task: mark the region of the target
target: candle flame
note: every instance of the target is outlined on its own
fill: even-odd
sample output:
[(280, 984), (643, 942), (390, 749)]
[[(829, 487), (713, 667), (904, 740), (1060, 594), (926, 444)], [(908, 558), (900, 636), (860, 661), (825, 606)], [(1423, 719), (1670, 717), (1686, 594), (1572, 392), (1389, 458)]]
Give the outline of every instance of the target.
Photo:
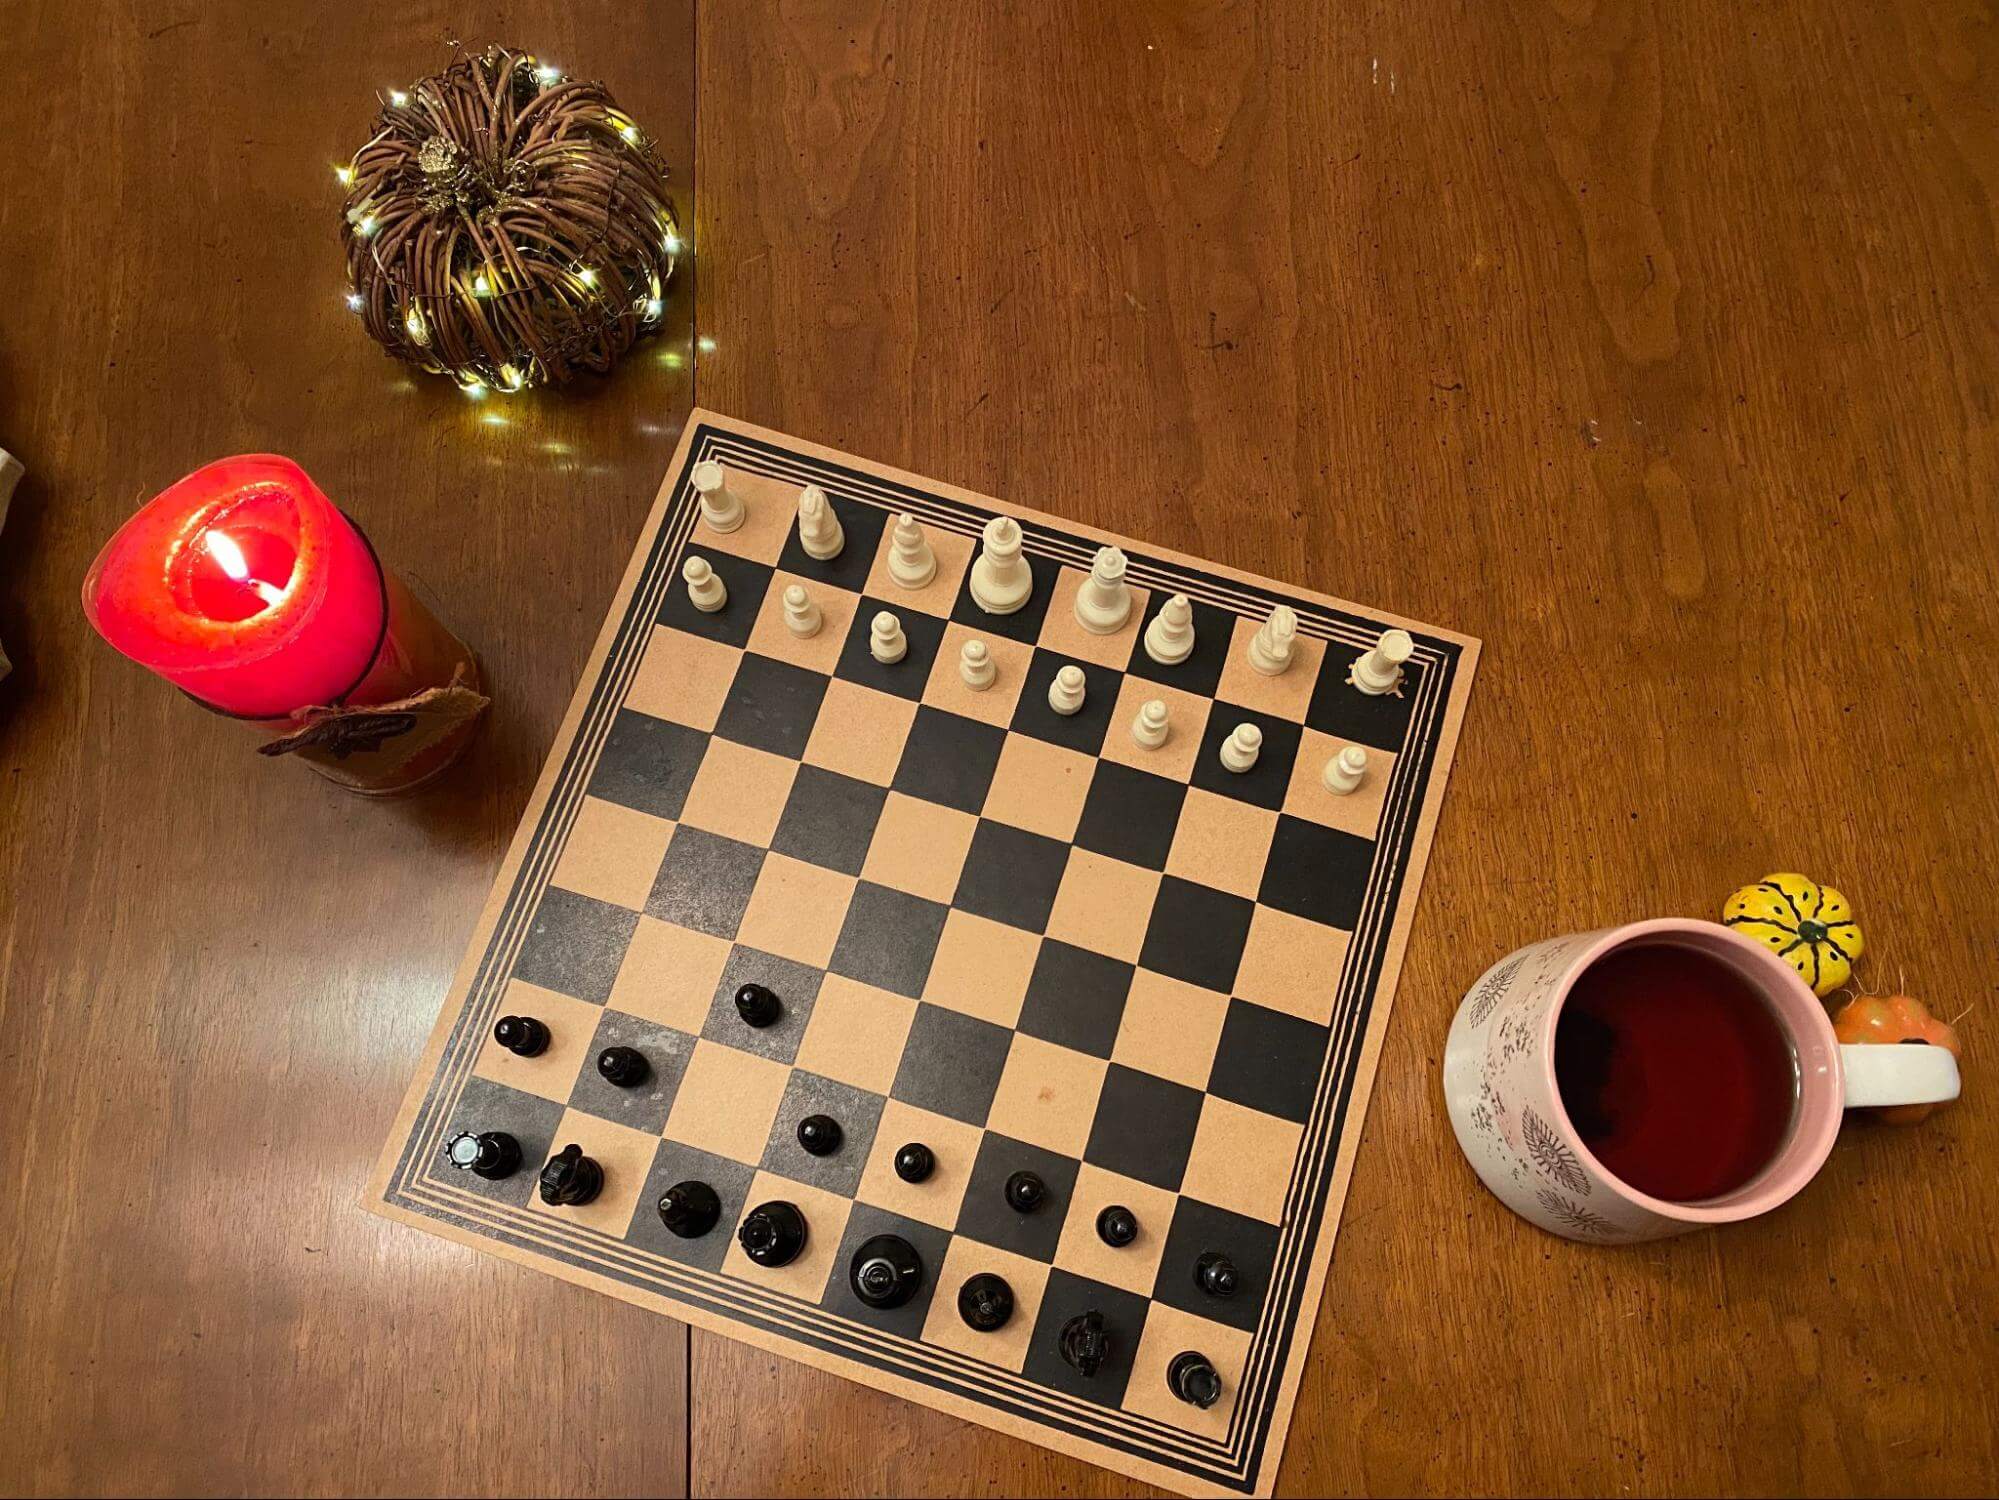
[(204, 533), (203, 546), (214, 561), (231, 580), (245, 585), (258, 595), (268, 607), (282, 600), (283, 590), (263, 580), (252, 580), (244, 554), (235, 539), (222, 531), (211, 529)]

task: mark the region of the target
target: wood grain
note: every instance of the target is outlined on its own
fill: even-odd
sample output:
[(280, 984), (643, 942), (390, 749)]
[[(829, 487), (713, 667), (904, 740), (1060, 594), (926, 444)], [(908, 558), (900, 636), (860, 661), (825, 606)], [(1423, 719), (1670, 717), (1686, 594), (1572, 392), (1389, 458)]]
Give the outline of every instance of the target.
[[(8, 34), (19, 106), (0, 122), (0, 440), (31, 468), (0, 546), (0, 635), (20, 665), (0, 700), (0, 1163), (17, 1192), (1, 1230), (0, 1489), (35, 1491), (673, 1491), (683, 1479), (681, 1340), (652, 1316), (361, 1215), (353, 1202), (538, 767), (691, 397), (686, 334), (577, 395), (482, 409), (375, 356), (341, 311), (331, 163), (367, 122), (369, 90), (444, 59), (452, 35), (516, 37), (609, 82), (685, 164), (698, 80), (700, 398), (708, 405), (944, 479), (1482, 635), (1488, 650), (1428, 879), (1283, 1478), (1284, 1491), (1982, 1492), (1999, 1487), (1996, 1112), (1982, 1070), (1994, 994), (1999, 520), (1999, 35), (1989, 5), (1923, 0), (1012, 6), (944, 0), (647, 8), (358, 4), (310, 11), (140, 3), (23, 7)], [(1449, 1141), (1436, 1077), (1444, 1026), (1463, 984), (1520, 941), (1642, 913), (1710, 911), (1737, 882), (1783, 864), (1822, 873), (1861, 903), (1870, 986), (1906, 985), (1967, 1031), (1971, 1096), (1915, 1133), (1855, 1127), (1801, 1201), (1763, 1222), (1625, 1254), (1575, 1248), (1520, 1225), (1478, 1188)], [(493, 668), (501, 701), (474, 758), (432, 794), (375, 807), (274, 766), (87, 636), (74, 596), (89, 555), (131, 505), (206, 457), (255, 446), (291, 452), (359, 515)], [(701, 1492), (1118, 1493), (1109, 1476), (704, 1335), (693, 1344), (692, 1487)]]
[[(1998, 1484), (1993, 1153), (1999, 1124), (1980, 1066), (1996, 956), (1988, 877), (1999, 848), (1993, 697), (1999, 424), (1995, 424), (1999, 42), (1989, 7), (1942, 4), (1661, 5), (1624, 0), (1402, 5), (970, 5), (937, 3), (711, 6), (699, 31), (703, 403), (948, 480), (1464, 629), (1487, 641), (1284, 1471), (1283, 1492), (1983, 1492)], [(1872, 941), (1864, 982), (1917, 992), (1968, 1031), (1971, 1097), (1916, 1133), (1856, 1126), (1800, 1202), (1762, 1222), (1624, 1254), (1576, 1248), (1521, 1225), (1479, 1189), (1451, 1143), (1437, 1079), (1444, 1029), (1462, 988), (1493, 958), (1528, 939), (1651, 913), (1710, 913), (1738, 882), (1781, 866), (1818, 871), (1857, 898)], [(1103, 1474), (697, 1333), (692, 1478), (697, 1493), (1113, 1493), (1126, 1487)]]
[[(0, 1490), (12, 1493), (682, 1493), (686, 1477), (684, 1332), (636, 1311), (361, 1213), (362, 1186), (690, 402), (687, 282), (673, 335), (574, 396), (471, 404), (447, 382), (413, 377), (373, 348), (345, 309), (333, 165), (365, 138), (376, 90), (449, 62), (448, 40), (524, 39), (561, 64), (604, 77), (678, 167), (691, 161), (692, 14), (654, 6), (643, 36), (613, 8), (364, 3), (277, 8), (227, 3), (29, 6), (8, 16), (16, 107), (0, 127), (0, 280), (11, 290), (0, 330), (1, 440), (30, 470), (0, 544), (0, 633), (19, 668), (0, 690), (0, 1155), (13, 1200), (0, 1221)], [(83, 568), (137, 502), (211, 456), (261, 448), (293, 454), (481, 653), (499, 700), (481, 741), (447, 783), (408, 801), (375, 805), (251, 753), (252, 742), (117, 657), (90, 634), (76, 602)]]

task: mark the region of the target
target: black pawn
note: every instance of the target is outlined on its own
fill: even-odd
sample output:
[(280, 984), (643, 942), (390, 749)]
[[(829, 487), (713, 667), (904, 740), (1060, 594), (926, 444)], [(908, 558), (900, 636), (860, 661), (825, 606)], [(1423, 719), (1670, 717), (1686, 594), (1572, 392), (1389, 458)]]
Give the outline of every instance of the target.
[(836, 1120), (824, 1114), (813, 1114), (799, 1120), (796, 1133), (799, 1144), (809, 1154), (816, 1157), (827, 1156), (837, 1151), (843, 1142), (843, 1130)]
[(1225, 1255), (1219, 1252), (1210, 1251), (1199, 1256), (1196, 1263), (1194, 1277), (1197, 1286), (1212, 1297), (1225, 1298), (1233, 1296), (1239, 1288), (1239, 1277), (1233, 1262)]
[(721, 1207), (719, 1198), (712, 1186), (697, 1180), (688, 1180), (674, 1184), (658, 1199), (657, 1210), (664, 1227), (675, 1236), (682, 1239), (698, 1238), (710, 1232), (720, 1217)]
[(613, 1046), (604, 1049), (598, 1056), (597, 1067), (600, 1074), (606, 1081), (620, 1088), (633, 1088), (643, 1083), (651, 1073), (650, 1065), (642, 1052), (627, 1046)]
[(980, 1273), (969, 1278), (962, 1284), (958, 1297), (958, 1306), (962, 1320), (975, 1331), (992, 1332), (1004, 1327), (1011, 1317), (1014, 1309), (1014, 1299), (1010, 1286), (1002, 1277), (991, 1273)]
[(1092, 1377), (1097, 1374), (1109, 1352), (1109, 1340), (1101, 1313), (1093, 1309), (1068, 1320), (1062, 1327), (1059, 1337), (1059, 1351), (1063, 1359), (1085, 1377)]
[(496, 1022), (493, 1032), (494, 1040), (506, 1050), (518, 1056), (533, 1057), (545, 1051), (550, 1041), (550, 1029), (538, 1019), (526, 1016), (503, 1016)]
[(599, 1194), (603, 1184), (603, 1170), (595, 1160), (583, 1154), (580, 1147), (572, 1142), (546, 1162), (539, 1176), (539, 1193), (544, 1202), (553, 1205), (581, 1206), (590, 1202)]
[(863, 1242), (855, 1252), (849, 1267), (850, 1285), (857, 1299), (867, 1306), (879, 1309), (890, 1309), (907, 1303), (922, 1285), (923, 1269), (919, 1254), (908, 1241), (896, 1235), (877, 1235)]
[(1096, 1221), (1097, 1232), (1105, 1244), (1120, 1248), (1130, 1245), (1137, 1238), (1139, 1226), (1134, 1213), (1127, 1207), (1120, 1205), (1111, 1205), (1102, 1210)]
[(446, 1153), (451, 1165), (460, 1170), (467, 1170), (484, 1179), (501, 1180), (513, 1174), (520, 1167), (521, 1153), (517, 1140), (509, 1134), (495, 1131), (478, 1133), (464, 1132), (454, 1136), (447, 1142)]
[(901, 1147), (894, 1157), (894, 1170), (900, 1179), (909, 1183), (920, 1183), (930, 1178), (935, 1166), (935, 1157), (931, 1149), (924, 1144), (912, 1142)]
[(772, 1201), (757, 1206), (746, 1215), (738, 1229), (738, 1240), (746, 1256), (754, 1263), (768, 1267), (779, 1267), (789, 1264), (802, 1252), (807, 1239), (807, 1226), (803, 1215), (795, 1205), (784, 1201)]
[(735, 1006), (742, 1020), (753, 1028), (765, 1028), (775, 1023), (781, 1015), (782, 1006), (775, 992), (763, 985), (755, 983), (745, 983), (735, 993)]
[(1036, 1211), (1045, 1201), (1047, 1194), (1045, 1183), (1037, 1174), (1026, 1170), (1019, 1170), (1010, 1175), (1005, 1184), (1005, 1196), (1009, 1206), (1019, 1213), (1030, 1213)]
[(1222, 1391), (1221, 1378), (1207, 1357), (1193, 1350), (1179, 1353), (1169, 1364), (1167, 1378), (1168, 1387), (1178, 1399), (1201, 1409), (1211, 1408), (1218, 1401)]

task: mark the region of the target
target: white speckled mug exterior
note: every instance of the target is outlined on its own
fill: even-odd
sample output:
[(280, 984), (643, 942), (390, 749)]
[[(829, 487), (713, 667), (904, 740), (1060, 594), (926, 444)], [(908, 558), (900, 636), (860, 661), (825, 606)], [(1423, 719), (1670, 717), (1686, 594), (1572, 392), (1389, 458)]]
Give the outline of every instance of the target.
[[(1823, 1006), (1792, 969), (1761, 945), (1711, 922), (1667, 917), (1547, 940), (1517, 950), (1486, 970), (1461, 1003), (1450, 1030), (1443, 1069), (1447, 1106), (1459, 1143), (1484, 1184), (1520, 1216), (1557, 1235), (1596, 1244), (1636, 1243), (1748, 1218), (1779, 1206), (1800, 1191), (1826, 1160), (1841, 1123), (1845, 1088), (1841, 1052)], [(1768, 1165), (1736, 1191), (1695, 1204), (1651, 1198), (1610, 1175), (1583, 1144), (1560, 1099), (1554, 1072), (1554, 1041), (1560, 1014), (1578, 976), (1607, 953), (1636, 943), (1663, 941), (1701, 951), (1724, 961), (1755, 986), (1788, 1034), (1798, 1071), (1798, 1103), (1789, 1136)]]

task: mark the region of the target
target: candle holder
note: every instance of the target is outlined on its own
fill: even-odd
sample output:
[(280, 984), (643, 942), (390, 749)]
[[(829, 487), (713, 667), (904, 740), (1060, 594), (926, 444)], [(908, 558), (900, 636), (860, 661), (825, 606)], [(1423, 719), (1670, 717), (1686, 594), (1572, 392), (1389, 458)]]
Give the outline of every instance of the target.
[(380, 560), (362, 529), (332, 504), (296, 464), (275, 455), (247, 455), (213, 462), (169, 488), (135, 514), (107, 543), (85, 579), (82, 602), (92, 623), (115, 648), (168, 680), (209, 711), (247, 723), (263, 733), (262, 755), (295, 755), (320, 774), (359, 794), (386, 795), (411, 790), (441, 772), (462, 752), (487, 705), (474, 655)]

